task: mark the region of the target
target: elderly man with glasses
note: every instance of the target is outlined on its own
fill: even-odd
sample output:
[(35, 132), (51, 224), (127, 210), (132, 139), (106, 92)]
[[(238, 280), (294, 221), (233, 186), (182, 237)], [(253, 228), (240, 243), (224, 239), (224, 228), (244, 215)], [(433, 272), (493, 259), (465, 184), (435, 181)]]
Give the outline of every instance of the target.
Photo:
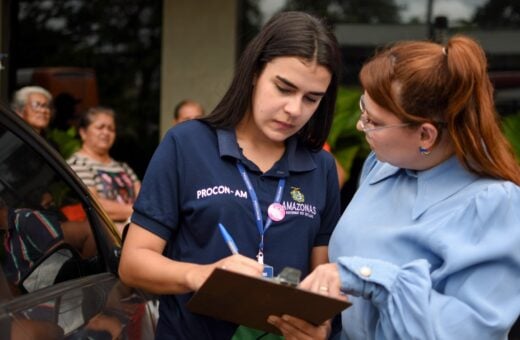
[(44, 135), (45, 130), (49, 125), (52, 115), (52, 108), (51, 104), (52, 100), (52, 96), (48, 90), (38, 86), (25, 86), (14, 93), (12, 106), (13, 110), (21, 116), (35, 131), (41, 135)]

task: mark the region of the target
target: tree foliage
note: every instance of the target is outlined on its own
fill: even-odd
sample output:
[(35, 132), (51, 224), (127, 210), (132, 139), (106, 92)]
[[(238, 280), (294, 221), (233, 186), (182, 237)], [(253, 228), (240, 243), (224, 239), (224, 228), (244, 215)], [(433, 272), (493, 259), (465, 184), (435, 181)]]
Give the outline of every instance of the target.
[(288, 0), (285, 10), (304, 10), (322, 17), (327, 17), (332, 22), (365, 23), (399, 23), (401, 19), (399, 13), (400, 7), (396, 4), (394, 0), (325, 0), (321, 1), (309, 0)]
[(145, 165), (136, 163), (151, 153), (158, 141), (159, 89), (162, 5), (162, 0), (46, 0), (42, 1), (18, 0), (18, 21), (14, 36), (16, 58), (12, 59), (17, 69), (22, 68), (53, 66), (70, 66), (95, 68), (101, 104), (113, 107), (118, 114), (120, 132), (116, 146), (125, 144), (133, 146), (133, 152), (127, 155), (121, 154), (130, 163), (138, 156), (133, 165), (140, 172)]
[(490, 0), (486, 3), (477, 9), (474, 17), (474, 21), (479, 27), (486, 28), (493, 28), (497, 27), (504, 28), (520, 28), (520, 2), (517, 0)]

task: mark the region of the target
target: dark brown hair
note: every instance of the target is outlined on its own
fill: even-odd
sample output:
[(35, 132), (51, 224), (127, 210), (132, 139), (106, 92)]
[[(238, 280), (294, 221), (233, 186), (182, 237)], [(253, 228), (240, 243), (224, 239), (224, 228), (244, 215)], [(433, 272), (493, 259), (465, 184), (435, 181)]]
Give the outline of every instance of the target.
[(93, 107), (82, 113), (79, 120), (78, 124), (78, 128), (81, 129), (86, 129), (91, 125), (94, 120), (94, 117), (98, 115), (99, 114), (105, 114), (113, 118), (115, 123), (116, 117), (115, 111), (111, 108), (102, 106), (96, 106), (98, 107)]
[(509, 143), (501, 132), (499, 119), (494, 108), (493, 89), (487, 73), (487, 61), (484, 51), (476, 41), (468, 37), (459, 35), (451, 38), (445, 47), (437, 43), (416, 41), (398, 43), (380, 52), (364, 65), (360, 73), (361, 84), (375, 102), (382, 107), (392, 112), (404, 122), (417, 123), (431, 122), (439, 126), (444, 124), (454, 147), (456, 155), (468, 170), (483, 176), (508, 180), (520, 185), (520, 168)]
[(261, 73), (267, 63), (275, 58), (289, 56), (296, 57), (309, 61), (315, 61), (320, 65), (326, 67), (331, 74), (331, 82), (316, 111), (311, 118), (298, 134), (305, 145), (314, 150), (321, 149), (329, 133), (333, 117), (341, 66), (340, 52), (336, 38), (323, 22), (307, 13), (299, 12), (282, 12), (273, 16), (265, 25), (257, 36), (250, 42), (239, 60), (233, 80), (225, 95), (215, 108), (204, 120), (214, 127), (221, 128), (235, 127), (242, 119), (251, 105), (253, 90), (252, 85), (255, 77)]

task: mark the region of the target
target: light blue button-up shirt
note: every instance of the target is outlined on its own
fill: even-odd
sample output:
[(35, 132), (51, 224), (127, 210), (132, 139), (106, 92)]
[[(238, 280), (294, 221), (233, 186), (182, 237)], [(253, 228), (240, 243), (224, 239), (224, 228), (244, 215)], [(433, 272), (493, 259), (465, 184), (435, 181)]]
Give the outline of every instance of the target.
[(432, 169), (419, 172), (401, 169), (378, 161), (371, 153), (364, 167), (359, 188), (340, 220), (331, 238), (329, 253), (331, 261), (338, 262), (343, 289), (354, 304), (342, 314), (342, 339), (506, 339), (508, 331), (520, 313), (520, 188), (511, 182), (481, 178), (465, 170), (455, 156)]

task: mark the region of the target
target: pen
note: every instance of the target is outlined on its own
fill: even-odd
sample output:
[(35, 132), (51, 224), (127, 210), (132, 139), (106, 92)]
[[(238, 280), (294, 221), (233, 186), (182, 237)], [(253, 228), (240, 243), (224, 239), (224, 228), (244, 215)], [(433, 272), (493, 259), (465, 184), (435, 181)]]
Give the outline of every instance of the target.
[(238, 254), (238, 249), (233, 239), (226, 229), (224, 225), (220, 223), (218, 225), (221, 233), (230, 250), (233, 255)]

